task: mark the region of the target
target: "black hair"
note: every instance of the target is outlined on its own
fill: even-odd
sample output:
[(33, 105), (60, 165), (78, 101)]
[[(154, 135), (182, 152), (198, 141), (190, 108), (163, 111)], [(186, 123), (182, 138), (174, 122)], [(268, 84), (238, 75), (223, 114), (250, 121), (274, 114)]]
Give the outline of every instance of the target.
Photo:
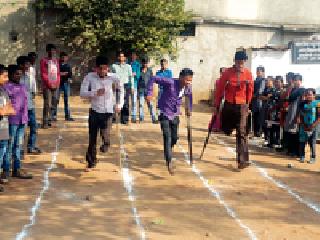
[(294, 80), (298, 80), (302, 81), (303, 79), (302, 75), (298, 74), (295, 74), (294, 76)]
[(20, 67), (17, 65), (12, 65), (14, 64), (8, 66), (8, 71), (9, 79), (12, 78), (13, 74), (17, 72), (19, 69), (20, 71)]
[(311, 91), (315, 96), (316, 94), (316, 90), (313, 88), (309, 88), (305, 90), (304, 93), (305, 94)]
[(161, 58), (160, 63), (168, 63), (168, 60), (166, 59), (162, 59)]
[(96, 59), (96, 66), (98, 67), (102, 65), (108, 65), (109, 63), (109, 59), (107, 57), (101, 56), (97, 56)]
[(283, 77), (279, 75), (277, 76), (276, 76), (275, 80), (277, 81), (281, 81), (283, 84)]
[(146, 57), (145, 57), (141, 59), (141, 63), (148, 63), (149, 61), (150, 60)]
[(60, 54), (60, 58), (67, 56), (69, 55), (65, 52), (63, 50)]
[(179, 77), (192, 76), (194, 75), (193, 71), (189, 68), (186, 68), (182, 69), (179, 75), (181, 76)]
[(50, 43), (51, 44), (47, 44), (46, 47), (46, 51), (48, 52), (54, 49), (56, 49), (56, 46), (55, 45)]
[(118, 58), (122, 53), (125, 57), (126, 56), (125, 52), (121, 50), (120, 49), (117, 53)]
[(293, 80), (295, 75), (293, 72), (288, 72), (286, 76), (287, 80)]
[(258, 66), (257, 69), (257, 71), (260, 71), (265, 72), (265, 70), (264, 66)]
[(21, 66), (28, 62), (30, 62), (30, 58), (27, 56), (19, 56), (16, 60), (16, 64), (19, 66)]
[(28, 55), (29, 58), (36, 57), (37, 57), (37, 54), (34, 52), (29, 52)]
[(1, 75), (6, 71), (8, 71), (7, 67), (6, 67), (2, 64), (0, 64), (0, 75)]
[(219, 71), (220, 71), (221, 74), (225, 68), (226, 67), (221, 67)]
[(274, 80), (274, 77), (272, 76), (267, 76), (267, 80), (268, 79)]

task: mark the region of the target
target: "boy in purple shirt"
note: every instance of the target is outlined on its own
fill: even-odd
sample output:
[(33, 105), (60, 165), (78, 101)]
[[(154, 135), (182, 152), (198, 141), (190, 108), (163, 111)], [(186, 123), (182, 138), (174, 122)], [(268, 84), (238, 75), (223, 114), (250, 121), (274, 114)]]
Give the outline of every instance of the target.
[(12, 177), (23, 179), (31, 179), (33, 176), (21, 170), (21, 149), (23, 146), (25, 127), (28, 122), (28, 114), (27, 95), (27, 91), (25, 85), (19, 83), (22, 75), (22, 70), (16, 65), (9, 65), (8, 69), (9, 79), (9, 83), (5, 85), (5, 88), (11, 101), (11, 102), (16, 114), (9, 117), (9, 147), (5, 159), (3, 166), (6, 176), (8, 176), (10, 171), (11, 163), (11, 159), (13, 160)]
[(161, 124), (161, 129), (163, 134), (164, 148), (164, 153), (168, 170), (171, 175), (173, 175), (174, 171), (172, 163), (172, 149), (177, 142), (178, 138), (179, 119), (180, 111), (180, 107), (182, 104), (182, 100), (183, 96), (188, 97), (190, 105), (189, 107), (189, 111), (187, 111), (187, 115), (191, 115), (192, 101), (192, 90), (191, 86), (193, 77), (193, 73), (191, 69), (185, 68), (180, 73), (179, 79), (160, 77), (158, 76), (152, 77), (148, 83), (147, 101), (150, 102), (152, 99), (153, 88), (154, 82), (163, 88), (163, 92), (159, 100), (159, 105), (158, 105), (160, 112), (159, 120)]

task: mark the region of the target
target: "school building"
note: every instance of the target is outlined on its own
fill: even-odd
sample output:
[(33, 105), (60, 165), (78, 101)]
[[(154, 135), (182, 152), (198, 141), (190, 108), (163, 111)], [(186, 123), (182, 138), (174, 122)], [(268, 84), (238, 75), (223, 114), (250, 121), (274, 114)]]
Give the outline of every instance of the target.
[[(298, 0), (285, 0), (279, 1), (266, 0), (185, 0), (187, 10), (192, 10), (195, 16), (192, 24), (188, 25), (177, 42), (179, 49), (178, 57), (169, 61), (176, 77), (180, 68), (189, 67), (195, 71), (195, 77), (193, 87), (196, 100), (208, 100), (215, 80), (219, 77), (219, 67), (227, 67), (232, 65), (235, 50), (240, 47), (248, 49), (266, 47), (266, 46), (287, 47), (290, 41), (301, 42), (312, 39), (318, 41), (317, 35), (320, 31), (320, 16), (317, 11), (320, 7), (320, 1), (306, 0), (302, 2)], [(44, 54), (45, 45), (48, 41), (56, 43), (59, 47), (63, 45), (54, 37), (54, 27), (60, 12), (53, 9), (37, 12), (33, 6), (34, 0), (0, 0), (0, 45), (0, 58), (2, 63), (7, 64), (12, 62), (17, 55), (33, 51), (39, 52), (40, 56)], [(83, 75), (87, 70), (88, 54), (81, 52), (73, 52), (73, 60), (76, 83), (81, 81)]]

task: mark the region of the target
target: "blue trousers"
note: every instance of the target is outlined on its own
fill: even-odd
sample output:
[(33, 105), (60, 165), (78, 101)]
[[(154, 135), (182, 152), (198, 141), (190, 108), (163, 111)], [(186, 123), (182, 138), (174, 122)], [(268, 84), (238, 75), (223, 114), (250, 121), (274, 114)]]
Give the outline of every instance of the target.
[(32, 110), (28, 110), (28, 125), (30, 129), (28, 141), (28, 150), (31, 150), (35, 148), (36, 147), (37, 133), (37, 125), (35, 109), (30, 109)]
[(9, 141), (8, 150), (5, 158), (4, 159), (3, 168), (5, 172), (9, 172), (11, 167), (11, 160), (13, 160), (13, 171), (18, 170), (21, 168), (21, 150), (23, 146), (24, 136), (25, 130), (25, 126), (24, 124), (16, 125), (10, 124), (9, 127), (9, 131), (10, 137)]
[(8, 140), (0, 140), (0, 166), (2, 166), (5, 160), (6, 155), (8, 150)]
[[(139, 89), (139, 113), (140, 121), (144, 121), (144, 111), (145, 95), (145, 89)], [(156, 114), (153, 103), (151, 102), (148, 103), (148, 107), (152, 121), (156, 121)]]
[[(64, 96), (64, 105), (65, 119), (71, 118), (70, 117), (70, 111), (69, 104), (70, 88), (70, 84), (66, 82), (62, 84), (59, 89), (58, 98), (58, 105), (59, 103), (61, 92), (63, 92)], [(56, 113), (55, 115), (57, 115)]]

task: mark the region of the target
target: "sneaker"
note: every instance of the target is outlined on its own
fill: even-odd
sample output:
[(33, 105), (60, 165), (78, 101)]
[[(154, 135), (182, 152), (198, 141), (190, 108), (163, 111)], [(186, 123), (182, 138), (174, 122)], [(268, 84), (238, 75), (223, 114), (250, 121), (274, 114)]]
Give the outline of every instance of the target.
[(299, 159), (300, 163), (304, 163), (305, 161), (305, 157), (300, 157), (300, 161)]
[(42, 152), (39, 148), (35, 147), (36, 148), (28, 149), (28, 154), (32, 154), (37, 155), (42, 153)]
[(75, 121), (74, 118), (70, 117), (68, 118), (66, 118), (65, 121)]
[(2, 171), (0, 178), (0, 184), (7, 184), (9, 181), (9, 173), (3, 172)]
[(132, 119), (131, 122), (132, 123), (136, 123), (136, 119)]
[(32, 174), (28, 174), (28, 173), (21, 169), (17, 170), (14, 170), (12, 173), (12, 177), (18, 178), (21, 179), (31, 179), (33, 178)]
[(167, 166), (169, 174), (172, 176), (174, 175), (174, 167), (172, 161), (168, 162), (167, 161)]
[(313, 164), (316, 162), (316, 159), (311, 157), (309, 161), (306, 163)]

